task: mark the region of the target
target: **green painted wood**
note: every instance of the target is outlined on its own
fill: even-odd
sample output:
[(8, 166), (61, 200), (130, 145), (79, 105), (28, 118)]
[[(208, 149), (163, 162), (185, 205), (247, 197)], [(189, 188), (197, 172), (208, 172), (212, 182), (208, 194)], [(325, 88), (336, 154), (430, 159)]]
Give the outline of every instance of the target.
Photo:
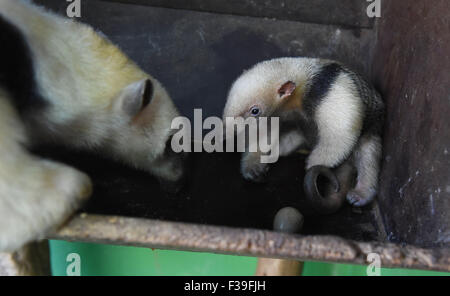
[[(196, 276), (212, 276), (216, 275), (233, 276), (246, 276), (253, 275), (256, 269), (257, 258), (240, 256), (223, 255), (207, 253), (160, 250), (155, 250), (144, 248), (69, 242), (50, 240), (52, 274), (56, 276), (65, 276), (67, 267), (71, 263), (66, 261), (67, 256), (72, 253), (80, 254), (82, 276), (129, 276), (134, 275), (157, 276), (177, 276), (181, 275)], [(367, 267), (359, 265), (333, 264), (317, 262), (304, 262), (303, 276), (365, 276)], [(450, 273), (404, 269), (392, 269), (382, 268), (381, 276), (450, 276)]]

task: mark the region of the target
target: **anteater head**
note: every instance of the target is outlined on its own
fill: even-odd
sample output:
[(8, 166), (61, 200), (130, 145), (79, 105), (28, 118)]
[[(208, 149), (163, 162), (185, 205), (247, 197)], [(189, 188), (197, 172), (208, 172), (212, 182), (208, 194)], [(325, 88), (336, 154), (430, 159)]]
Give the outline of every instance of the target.
[(155, 79), (149, 77), (133, 83), (124, 88), (113, 101), (113, 109), (118, 118), (123, 118), (122, 122), (123, 130), (121, 134), (115, 136), (115, 145), (119, 150), (119, 154), (125, 155), (126, 160), (136, 167), (148, 171), (157, 177), (166, 188), (170, 190), (178, 189), (181, 181), (185, 175), (187, 156), (185, 152), (175, 153), (172, 149), (171, 144), (172, 136), (178, 131), (171, 129), (171, 124), (173, 119), (179, 116), (179, 112), (173, 103), (168, 93), (159, 82)]

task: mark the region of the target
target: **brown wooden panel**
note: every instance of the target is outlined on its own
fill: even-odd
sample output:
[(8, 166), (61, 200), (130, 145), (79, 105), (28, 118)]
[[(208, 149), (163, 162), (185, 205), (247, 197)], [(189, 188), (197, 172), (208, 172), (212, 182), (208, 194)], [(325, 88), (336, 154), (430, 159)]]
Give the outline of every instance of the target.
[(446, 0), (429, 1), (425, 0), (415, 1), (385, 1), (378, 29), (378, 41), (374, 64), (374, 76), (384, 96), (387, 106), (386, 129), (385, 127), (383, 168), (381, 176), (381, 190), (379, 200), (389, 239), (393, 241), (424, 246), (450, 246), (450, 74), (450, 2)]
[(188, 1), (182, 0), (103, 0), (116, 2), (129, 3), (159, 7), (201, 11), (227, 14), (273, 18), (280, 20), (286, 20), (315, 23), (338, 25), (352, 27), (371, 28), (373, 24), (373, 20), (367, 16), (366, 11), (368, 4), (365, 0), (281, 0), (226, 0), (192, 0)]

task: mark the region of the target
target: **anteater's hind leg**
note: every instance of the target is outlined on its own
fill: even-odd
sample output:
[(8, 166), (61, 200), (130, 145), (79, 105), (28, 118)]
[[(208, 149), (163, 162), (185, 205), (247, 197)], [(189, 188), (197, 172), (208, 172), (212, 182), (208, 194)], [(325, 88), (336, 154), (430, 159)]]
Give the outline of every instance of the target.
[(372, 201), (377, 194), (378, 180), (378, 176), (380, 167), (381, 155), (382, 151), (381, 140), (379, 136), (371, 134), (364, 134), (360, 139), (356, 148), (353, 154), (355, 165), (357, 169), (357, 183), (354, 189), (350, 190), (347, 195), (347, 199), (352, 205), (360, 207), (366, 205)]
[(41, 159), (28, 153), (25, 147), (27, 140), (24, 126), (11, 104), (6, 94), (0, 90), (0, 251), (6, 251), (15, 250), (30, 241), (44, 238), (48, 231), (60, 225), (91, 193), (91, 183), (89, 178), (84, 174), (68, 166), (48, 160)]

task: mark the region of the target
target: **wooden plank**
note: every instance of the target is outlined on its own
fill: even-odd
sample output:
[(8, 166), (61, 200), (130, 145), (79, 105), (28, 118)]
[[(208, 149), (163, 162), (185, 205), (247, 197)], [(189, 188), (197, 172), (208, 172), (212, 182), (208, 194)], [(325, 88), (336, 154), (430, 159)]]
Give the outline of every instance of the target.
[(381, 212), (386, 226), (388, 237), (391, 241), (422, 246), (450, 246), (450, 99), (449, 95), (450, 77), (448, 70), (450, 66), (450, 2), (446, 0), (436, 0), (431, 4), (425, 0), (411, 1), (386, 1), (378, 32), (378, 43), (375, 53), (373, 76), (384, 96), (387, 106), (387, 114), (383, 146), (384, 152), (379, 200)]
[(235, 0), (231, 1), (215, 0), (195, 0), (191, 1), (179, 0), (104, 0), (109, 1), (169, 8), (210, 12), (225, 14), (259, 17), (274, 18), (280, 20), (287, 20), (323, 24), (338, 25), (348, 27), (371, 28), (373, 25), (373, 20), (367, 16), (366, 10), (369, 3), (362, 0), (341, 0), (337, 1), (333, 0), (260, 0)]
[(284, 259), (259, 258), (255, 274), (257, 276), (299, 276), (302, 274), (304, 262), (299, 261)]
[(423, 249), (410, 246), (403, 246), (390, 243), (381, 243), (373, 242), (369, 243), (347, 240), (334, 236), (312, 235), (308, 236), (288, 234), (262, 230), (212, 226), (135, 218), (82, 214), (75, 217), (56, 233), (50, 236), (54, 239), (137, 246), (152, 248), (208, 252), (227, 254), (305, 261), (326, 261), (366, 265), (370, 253), (379, 254), (382, 267), (394, 267), (450, 271), (450, 248)]

